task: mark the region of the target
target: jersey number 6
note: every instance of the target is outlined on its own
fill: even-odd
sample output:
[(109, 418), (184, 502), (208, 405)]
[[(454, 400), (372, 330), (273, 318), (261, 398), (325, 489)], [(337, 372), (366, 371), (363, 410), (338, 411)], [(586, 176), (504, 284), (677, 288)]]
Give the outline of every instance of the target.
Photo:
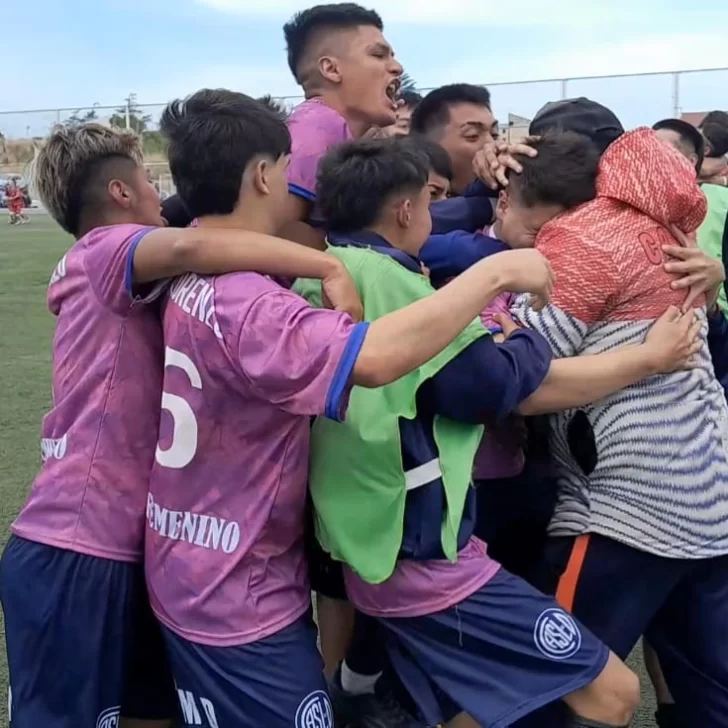
[[(159, 465), (169, 468), (180, 469), (188, 465), (193, 459), (196, 452), (198, 437), (198, 427), (195, 415), (189, 404), (183, 397), (165, 392), (162, 395), (161, 407), (171, 415), (173, 422), (173, 431), (171, 444), (168, 449), (164, 450), (158, 445), (156, 452), (156, 460)], [(165, 353), (165, 367), (176, 367), (184, 371), (192, 387), (201, 391), (202, 385), (200, 373), (190, 358), (186, 354), (166, 346)]]

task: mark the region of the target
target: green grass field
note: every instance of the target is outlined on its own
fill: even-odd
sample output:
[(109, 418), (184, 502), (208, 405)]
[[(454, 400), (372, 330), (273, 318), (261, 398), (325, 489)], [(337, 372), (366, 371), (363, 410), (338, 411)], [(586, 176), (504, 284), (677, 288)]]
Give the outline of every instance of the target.
[[(0, 547), (4, 546), (10, 524), (22, 505), (39, 463), (40, 454), (39, 431), (41, 419), (50, 404), (50, 354), (54, 320), (46, 307), (46, 287), (52, 271), (71, 241), (43, 214), (34, 214), (30, 226), (9, 226), (4, 215), (0, 215), (0, 357), (0, 391), (3, 395), (0, 411)], [(0, 726), (7, 726), (6, 702), (7, 680), (3, 628), (0, 655)], [(654, 711), (651, 690), (645, 690), (643, 709), (634, 728), (650, 728), (654, 725), (650, 717)], [(634, 662), (641, 669), (641, 662), (637, 656)]]

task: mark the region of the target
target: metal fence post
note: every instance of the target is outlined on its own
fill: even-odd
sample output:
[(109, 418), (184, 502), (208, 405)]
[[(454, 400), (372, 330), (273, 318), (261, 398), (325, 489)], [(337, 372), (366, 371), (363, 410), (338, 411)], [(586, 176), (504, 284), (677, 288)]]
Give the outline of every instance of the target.
[(672, 87), (673, 116), (675, 118), (680, 118), (681, 113), (680, 100), (680, 79), (681, 73), (678, 71), (672, 74), (672, 78), (673, 82)]
[(568, 79), (562, 79), (561, 82), (561, 99), (564, 100), (568, 98)]
[(131, 118), (130, 120), (131, 112), (131, 95), (125, 101), (125, 128), (130, 130), (131, 126)]

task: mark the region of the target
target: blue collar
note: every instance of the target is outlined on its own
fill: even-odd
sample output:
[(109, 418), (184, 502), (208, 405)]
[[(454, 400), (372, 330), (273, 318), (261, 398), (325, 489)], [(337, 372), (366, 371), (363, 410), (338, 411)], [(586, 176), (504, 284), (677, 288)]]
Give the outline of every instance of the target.
[(376, 252), (390, 257), (404, 267), (413, 272), (421, 274), (422, 270), (419, 260), (394, 247), (384, 238), (378, 234), (371, 231), (362, 230), (346, 234), (329, 232), (326, 240), (330, 245), (340, 247), (349, 247), (368, 248)]

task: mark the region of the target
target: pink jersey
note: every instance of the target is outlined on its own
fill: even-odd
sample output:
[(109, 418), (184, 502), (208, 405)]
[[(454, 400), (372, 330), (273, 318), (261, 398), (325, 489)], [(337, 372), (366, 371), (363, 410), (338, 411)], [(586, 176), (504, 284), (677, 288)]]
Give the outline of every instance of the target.
[(455, 564), (446, 560), (426, 561), (400, 560), (392, 576), (382, 584), (374, 585), (366, 583), (349, 568), (344, 568), (345, 581), (348, 599), (360, 612), (377, 617), (414, 617), (432, 614), (455, 606), (483, 587), (500, 570), (500, 565), (488, 557), (486, 545), (473, 536), (460, 553)]
[(41, 455), (42, 465), (26, 504), (11, 529), (19, 537), (61, 548), (120, 561), (141, 561), (148, 485), (156, 445), (162, 380), (162, 338), (157, 308), (141, 304), (154, 298), (154, 294), (143, 300), (132, 294), (132, 259), (137, 244), (150, 228), (134, 225), (118, 225), (95, 229), (75, 243), (57, 265), (49, 285), (48, 304), (57, 321), (53, 347), (53, 404), (42, 424)]
[(340, 419), (348, 402), (348, 381), (368, 324), (355, 324), (347, 315), (310, 307), (303, 299), (259, 274), (239, 273), (218, 277), (182, 276), (172, 284), (162, 320), (166, 351), (159, 447), (151, 479), (147, 511), (146, 568), (152, 606), (159, 619), (170, 629), (190, 641), (213, 645), (239, 645), (259, 640), (288, 626), (311, 606), (302, 541), (308, 465), (310, 416), (319, 415)]
[[(353, 138), (345, 120), (339, 113), (316, 97), (305, 101), (293, 110), (288, 121), (288, 126), (292, 140), (292, 152), (287, 174), (290, 192), (311, 202), (316, 200), (316, 181), (319, 162), (330, 148)], [(321, 222), (321, 217), (314, 209), (311, 222)]]

